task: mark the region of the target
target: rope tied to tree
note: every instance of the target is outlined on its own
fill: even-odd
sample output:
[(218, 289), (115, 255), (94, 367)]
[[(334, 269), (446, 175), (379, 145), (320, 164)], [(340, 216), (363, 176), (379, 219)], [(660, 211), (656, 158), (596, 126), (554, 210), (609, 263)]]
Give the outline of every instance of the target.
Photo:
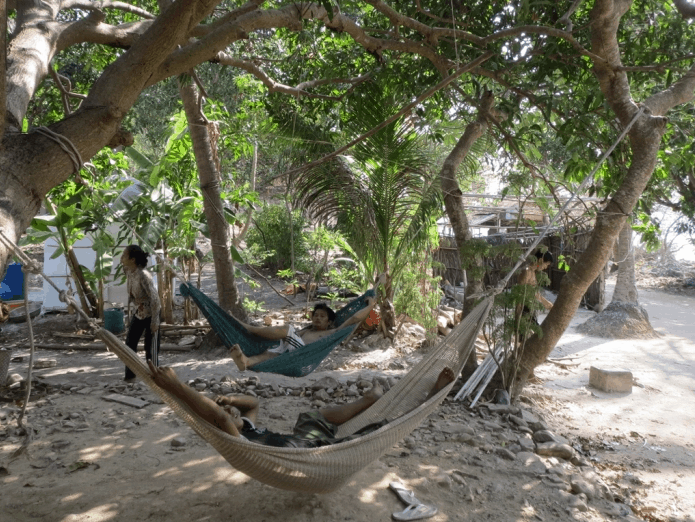
[(80, 171), (85, 165), (76, 146), (65, 136), (55, 132), (44, 126), (36, 128), (31, 132), (36, 132), (48, 138), (57, 143), (60, 147), (68, 156), (74, 165), (75, 171), (74, 173), (77, 181), (84, 186), (88, 186), (84, 180), (80, 175)]
[(578, 193), (582, 191), (594, 178), (594, 176), (600, 167), (617, 146), (624, 138), (642, 114), (649, 111), (645, 105), (641, 105), (639, 109), (628, 124), (614, 142), (601, 157), (595, 166), (578, 187), (571, 194), (571, 196), (554, 216), (531, 245), (519, 258), (516, 264), (503, 280), (501, 280), (496, 287), (485, 292), (471, 295), (466, 299), (473, 299), (477, 298), (497, 295), (503, 292), (511, 278), (514, 274), (531, 254), (564, 212), (572, 201), (576, 198)]

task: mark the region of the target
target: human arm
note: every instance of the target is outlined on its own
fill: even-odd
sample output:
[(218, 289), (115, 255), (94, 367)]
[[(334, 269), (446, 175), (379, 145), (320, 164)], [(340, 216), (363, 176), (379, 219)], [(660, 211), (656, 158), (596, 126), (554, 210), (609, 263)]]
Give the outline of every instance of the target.
[(253, 326), (235, 318), (249, 333), (270, 340), (281, 340), (288, 336), (289, 324), (286, 324), (274, 326)]
[(234, 436), (239, 436), (239, 432), (234, 423), (230, 415), (220, 406), (210, 399), (194, 390), (190, 387), (181, 382), (174, 371), (171, 367), (156, 367), (150, 359), (147, 362), (155, 384), (161, 388), (167, 391), (186, 404), (199, 416), (206, 421), (223, 431)]
[(222, 407), (227, 411), (227, 407), (231, 406), (237, 408), (243, 416), (255, 423), (258, 415), (260, 403), (257, 398), (247, 395), (231, 395), (229, 396), (220, 396), (215, 399), (216, 404)]
[(129, 329), (132, 323), (131, 308), (132, 299), (131, 286), (131, 280), (127, 270), (123, 269), (126, 276), (126, 282), (127, 304), (126, 312), (128, 323), (128, 327)]
[(546, 310), (550, 310), (553, 306), (553, 303), (551, 302), (543, 296), (541, 292), (540, 291), (536, 293), (536, 297), (539, 302), (544, 306)]
[(372, 297), (366, 297), (366, 306), (354, 314), (343, 323), (339, 326), (342, 328), (356, 324), (358, 324), (365, 320), (369, 315), (369, 314), (376, 304), (376, 299)]
[(160, 301), (158, 292), (154, 285), (153, 279), (149, 272), (142, 271), (144, 272), (142, 280), (144, 281), (143, 288), (147, 296), (149, 302), (151, 314), (151, 324), (150, 328), (153, 333), (158, 331), (160, 323), (161, 302)]

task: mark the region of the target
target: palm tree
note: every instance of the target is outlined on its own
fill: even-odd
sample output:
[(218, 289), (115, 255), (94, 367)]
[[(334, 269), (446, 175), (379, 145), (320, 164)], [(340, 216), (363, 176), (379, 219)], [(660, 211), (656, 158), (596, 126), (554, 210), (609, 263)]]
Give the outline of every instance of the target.
[[(427, 169), (429, 162), (422, 139), (416, 130), (411, 119), (405, 117), (372, 134), (336, 160), (302, 174), (294, 183), (300, 201), (317, 217), (337, 227), (344, 235), (367, 274), (373, 277), (378, 273), (386, 274), (385, 295), (381, 305), (382, 316), (387, 327), (392, 327), (395, 320), (391, 303), (400, 275), (411, 259), (414, 252), (421, 252), (436, 230), (436, 218), (441, 214), (442, 202), (436, 178)], [(393, 114), (398, 105), (396, 97), (373, 84), (362, 84), (350, 100), (347, 112), (350, 116), (345, 126), (352, 136), (361, 135), (380, 124)]]

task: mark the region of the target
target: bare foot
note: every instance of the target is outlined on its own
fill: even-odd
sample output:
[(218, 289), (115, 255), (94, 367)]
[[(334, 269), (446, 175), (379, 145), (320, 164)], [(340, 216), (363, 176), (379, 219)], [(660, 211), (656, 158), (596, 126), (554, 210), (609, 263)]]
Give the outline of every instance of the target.
[(440, 390), (455, 380), (455, 376), (451, 368), (447, 367), (440, 372), (434, 388), (435, 392)]
[(240, 348), (238, 344), (235, 344), (230, 351), (230, 355), (234, 361), (240, 371), (246, 371), (248, 363), (248, 359), (243, 353)]
[(368, 390), (368, 391), (364, 393), (364, 397), (371, 400), (375, 402), (382, 397), (384, 392), (381, 384), (374, 378), (372, 388)]

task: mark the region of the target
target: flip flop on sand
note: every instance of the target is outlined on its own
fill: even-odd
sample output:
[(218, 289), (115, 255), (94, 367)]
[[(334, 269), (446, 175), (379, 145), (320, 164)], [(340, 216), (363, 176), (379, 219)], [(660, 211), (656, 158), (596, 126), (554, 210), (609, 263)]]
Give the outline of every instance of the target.
[(404, 511), (393, 513), (392, 516), (394, 520), (403, 521), (408, 521), (424, 519), (436, 515), (438, 511), (436, 507), (422, 504), (408, 506)]
[(401, 501), (410, 506), (413, 505), (418, 505), (422, 503), (415, 497), (413, 492), (409, 490), (402, 484), (398, 482), (390, 482), (389, 486), (395, 493)]

